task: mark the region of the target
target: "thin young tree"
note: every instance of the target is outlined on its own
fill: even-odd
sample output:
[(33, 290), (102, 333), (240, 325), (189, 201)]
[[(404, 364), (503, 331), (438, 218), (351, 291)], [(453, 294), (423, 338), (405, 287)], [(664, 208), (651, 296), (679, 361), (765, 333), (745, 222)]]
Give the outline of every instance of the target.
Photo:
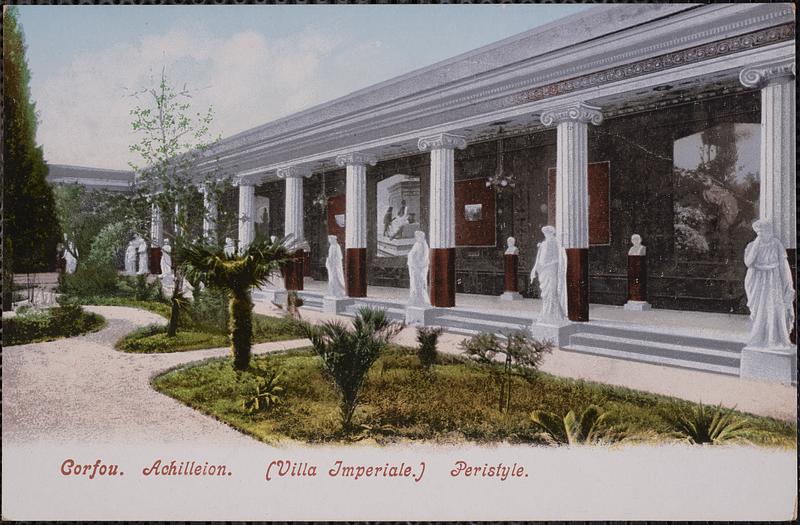
[[(143, 103), (134, 107), (130, 112), (132, 119), (132, 129), (140, 139), (128, 148), (141, 158), (141, 163), (129, 162), (136, 174), (136, 203), (146, 201), (158, 208), (164, 223), (172, 226), (163, 233), (171, 241), (174, 284), (171, 300), (172, 306), (167, 332), (169, 336), (176, 336), (181, 309), (185, 303), (183, 296), (184, 278), (181, 261), (184, 251), (194, 241), (197, 220), (190, 222), (190, 210), (202, 209), (198, 204), (197, 180), (195, 172), (198, 162), (219, 139), (212, 137), (210, 127), (213, 121), (213, 110), (210, 106), (205, 112), (195, 112), (190, 104), (191, 94), (186, 87), (179, 89), (172, 86), (163, 69), (157, 85), (134, 93), (135, 97)], [(148, 229), (142, 228), (140, 235), (152, 243), (161, 239), (152, 239)]]

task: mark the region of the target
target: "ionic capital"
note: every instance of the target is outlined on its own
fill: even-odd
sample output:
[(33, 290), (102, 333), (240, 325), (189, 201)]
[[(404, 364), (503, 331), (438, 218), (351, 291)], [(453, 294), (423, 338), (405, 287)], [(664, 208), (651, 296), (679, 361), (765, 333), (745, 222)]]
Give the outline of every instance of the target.
[(603, 116), (601, 108), (588, 105), (581, 102), (545, 110), (540, 116), (540, 120), (545, 127), (564, 122), (575, 122), (590, 123), (596, 125), (600, 125), (603, 120)]
[(377, 162), (377, 159), (374, 155), (357, 152), (352, 152), (344, 154), (338, 155), (335, 160), (338, 166), (343, 167), (350, 165), (366, 165), (375, 166)]
[(445, 133), (442, 133), (420, 138), (418, 141), (418, 147), (420, 151), (428, 151), (438, 149), (466, 149), (466, 139), (461, 136)]
[(277, 177), (281, 179), (298, 178), (309, 178), (312, 174), (310, 170), (306, 168), (296, 165), (292, 165), (290, 166), (285, 166), (277, 169)]
[(763, 87), (773, 80), (795, 76), (795, 62), (793, 58), (780, 61), (752, 66), (748, 66), (740, 71), (739, 80), (745, 87), (752, 88), (758, 88)]

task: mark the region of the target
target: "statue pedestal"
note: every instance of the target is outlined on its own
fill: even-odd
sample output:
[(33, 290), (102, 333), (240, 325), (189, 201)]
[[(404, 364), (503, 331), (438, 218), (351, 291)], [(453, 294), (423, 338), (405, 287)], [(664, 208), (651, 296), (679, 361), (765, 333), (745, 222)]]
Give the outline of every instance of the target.
[(797, 346), (773, 349), (745, 346), (741, 352), (740, 371), (740, 377), (750, 379), (788, 384), (797, 383)]
[(651, 306), (647, 301), (647, 259), (646, 255), (628, 255), (628, 301), (624, 306), (624, 310), (635, 311), (641, 311), (650, 310)]
[(287, 290), (280, 288), (273, 288), (256, 288), (252, 294), (254, 299), (270, 301), (269, 302), (285, 306), (287, 305), (288, 295)]
[(567, 320), (562, 321), (555, 321), (541, 322), (535, 321), (531, 326), (530, 331), (533, 337), (537, 339), (551, 341), (555, 346), (560, 347), (568, 345), (569, 341), (570, 327), (572, 323)]
[(354, 303), (353, 299), (345, 297), (336, 297), (327, 295), (323, 297), (323, 304), (322, 311), (326, 313), (337, 314), (343, 313), (347, 307)]
[(504, 254), (504, 292), (500, 297), (501, 300), (513, 301), (523, 299), (523, 298), (518, 289), (518, 262), (519, 256), (516, 254)]
[(406, 324), (418, 326), (426, 326), (433, 321), (436, 308), (431, 306), (406, 306), (405, 313), (405, 320)]

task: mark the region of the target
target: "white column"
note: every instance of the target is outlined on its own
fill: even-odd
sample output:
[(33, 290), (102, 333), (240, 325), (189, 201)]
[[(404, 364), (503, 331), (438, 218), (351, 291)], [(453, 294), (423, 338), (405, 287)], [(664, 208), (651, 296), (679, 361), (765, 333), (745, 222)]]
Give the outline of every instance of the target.
[(239, 226), (238, 230), (239, 252), (242, 253), (254, 239), (254, 216), (253, 218), (254, 208), (255, 185), (244, 180), (240, 180), (238, 184), (239, 192)]
[(429, 245), (431, 249), (455, 248), (455, 212), (454, 189), (454, 148), (465, 149), (467, 140), (460, 136), (443, 133), (427, 137), (419, 138), (418, 147), (421, 151), (430, 151), (431, 158), (429, 208)]
[(277, 176), (285, 181), (285, 214), (284, 235), (288, 236), (292, 235), (292, 241), (305, 250), (309, 248), (305, 240), (304, 229), (303, 190), (303, 178), (312, 176), (310, 171), (297, 166), (288, 166), (277, 169)]
[(589, 248), (588, 225), (588, 122), (598, 126), (603, 119), (600, 109), (580, 103), (544, 111), (540, 117), (542, 123), (546, 126), (557, 124), (556, 222), (555, 226), (557, 235), (564, 248)]
[(204, 184), (201, 188), (203, 195), (204, 208), (203, 223), (203, 234), (204, 238), (209, 239), (214, 236), (216, 229), (217, 207), (217, 203), (209, 184)]
[(346, 237), (345, 244), (346, 248), (367, 248), (367, 222), (366, 217), (367, 211), (366, 188), (366, 164), (375, 166), (376, 160), (375, 156), (355, 152), (337, 156), (336, 161), (337, 165), (346, 167), (346, 215), (345, 219)]
[(155, 203), (151, 203), (151, 247), (160, 247), (163, 241), (163, 222), (160, 207)]
[(760, 163), (760, 195), (759, 210), (760, 218), (771, 222), (776, 236), (782, 243), (786, 249), (796, 249), (796, 218), (795, 99), (795, 63), (793, 59), (744, 68), (740, 73), (740, 81), (745, 87), (761, 87), (761, 140)]

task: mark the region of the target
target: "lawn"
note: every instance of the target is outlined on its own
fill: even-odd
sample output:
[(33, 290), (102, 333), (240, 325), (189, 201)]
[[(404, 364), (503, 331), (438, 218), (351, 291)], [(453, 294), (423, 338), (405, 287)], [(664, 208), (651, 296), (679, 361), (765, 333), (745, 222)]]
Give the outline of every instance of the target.
[(3, 344), (7, 346), (49, 341), (66, 337), (72, 337), (99, 330), (104, 327), (106, 323), (104, 318), (97, 314), (85, 311), (77, 305), (66, 305), (40, 311), (32, 309), (20, 311), (15, 317), (6, 317), (2, 318)]
[[(235, 372), (228, 359), (212, 360), (171, 371), (154, 378), (153, 385), (156, 389), (265, 442), (273, 443), (288, 439), (317, 443), (370, 439), (380, 443), (416, 440), (453, 443), (478, 442), (544, 443), (528, 416), (532, 410), (546, 410), (563, 416), (571, 409), (578, 413), (593, 403), (612, 413), (631, 435), (647, 435), (647, 440), (659, 442), (675, 439), (666, 435), (659, 412), (692, 403), (628, 389), (562, 378), (539, 372), (530, 379), (515, 377), (510, 411), (504, 413), (498, 410), (499, 387), (492, 367), (469, 362), (458, 357), (441, 355), (431, 374), (425, 372), (413, 350), (392, 346), (372, 367), (364, 386), (362, 400), (353, 420), (360, 430), (356, 434), (342, 435), (337, 394), (324, 375), (320, 361), (311, 350), (297, 350), (253, 358), (249, 371)], [(761, 446), (795, 447), (796, 425), (736, 412), (750, 430), (749, 440)], [(281, 402), (265, 410), (248, 414), (242, 404), (269, 375), (280, 372)]]

